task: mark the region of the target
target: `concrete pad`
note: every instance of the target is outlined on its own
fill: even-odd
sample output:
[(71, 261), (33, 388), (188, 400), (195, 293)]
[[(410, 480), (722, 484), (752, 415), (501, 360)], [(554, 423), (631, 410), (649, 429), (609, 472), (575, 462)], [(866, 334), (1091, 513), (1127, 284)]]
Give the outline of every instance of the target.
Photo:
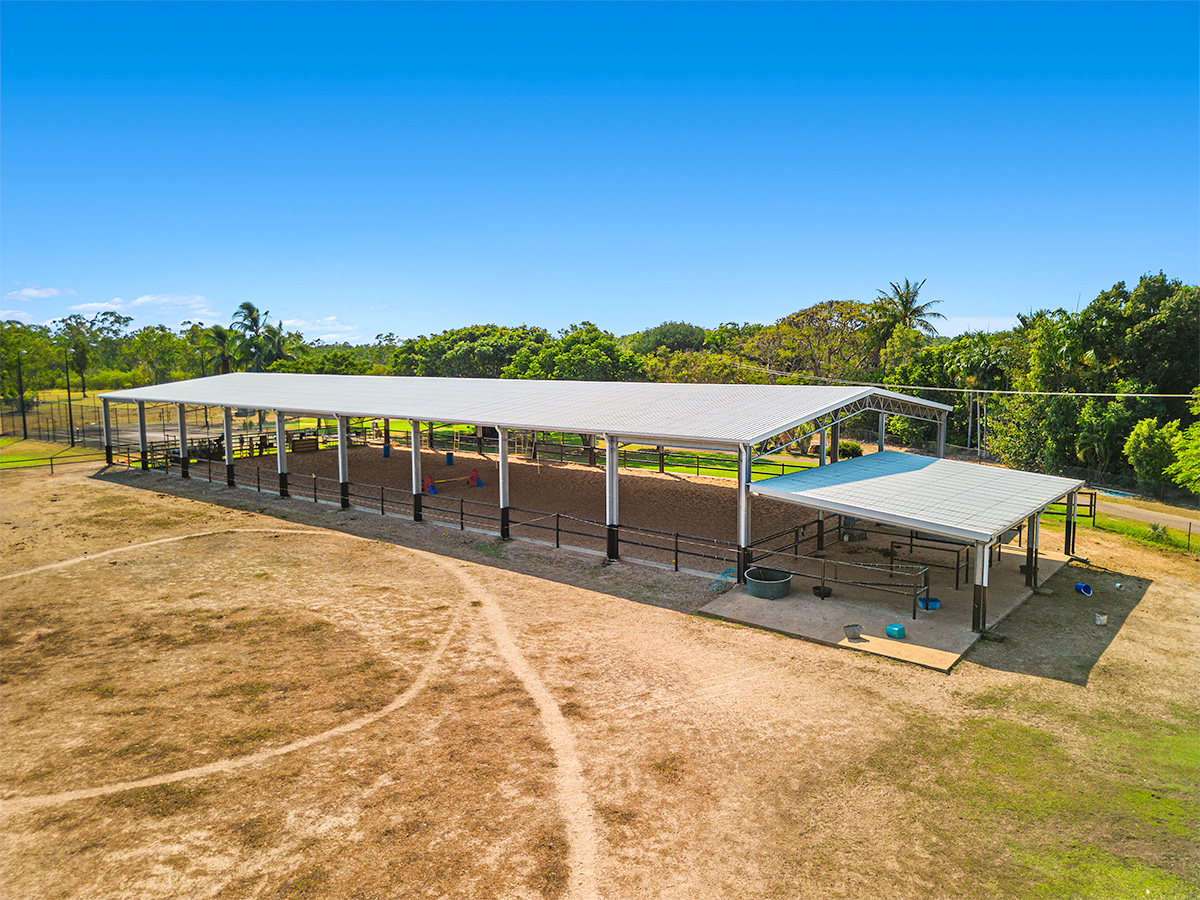
[[(915, 621), (911, 615), (911, 603), (906, 597), (843, 584), (834, 585), (835, 595), (823, 600), (811, 594), (812, 579), (793, 578), (792, 594), (780, 600), (770, 601), (751, 597), (743, 585), (738, 585), (699, 609), (701, 614), (831, 646), (844, 647), (907, 662), (948, 673), (981, 636), (971, 630), (973, 585), (967, 584), (954, 591), (951, 583), (930, 592), (942, 602), (940, 610), (919, 610)], [(991, 568), (986, 623), (990, 629), (1032, 594), (1018, 568), (1024, 554), (1009, 552)], [(1043, 582), (1067, 563), (1065, 555), (1041, 552), (1038, 579)], [(886, 626), (895, 623), (903, 625), (907, 635), (901, 640), (886, 638)], [(848, 623), (862, 626), (862, 639), (849, 640), (842, 629)]]

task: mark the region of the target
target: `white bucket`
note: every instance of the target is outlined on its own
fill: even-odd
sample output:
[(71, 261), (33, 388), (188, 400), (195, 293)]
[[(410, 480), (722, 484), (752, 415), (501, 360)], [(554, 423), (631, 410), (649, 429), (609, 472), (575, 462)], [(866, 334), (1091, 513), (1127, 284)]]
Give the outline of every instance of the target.
[(1103, 614), (1097, 613), (1095, 616), (1095, 621), (1096, 625), (1101, 626), (1106, 626), (1107, 624), (1108, 618), (1107, 614)]

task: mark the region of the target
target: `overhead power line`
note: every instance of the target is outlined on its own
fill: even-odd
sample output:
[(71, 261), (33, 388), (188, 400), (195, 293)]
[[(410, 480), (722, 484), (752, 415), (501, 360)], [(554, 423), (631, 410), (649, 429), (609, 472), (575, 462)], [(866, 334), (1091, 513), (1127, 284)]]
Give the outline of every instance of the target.
[(1009, 390), (945, 387), (925, 385), (888, 384), (840, 379), (833, 379), (801, 373), (790, 373), (768, 368), (739, 363), (739, 368), (787, 377), (802, 377), (830, 384), (852, 386), (867, 386), (885, 389), (897, 389), (950, 392), (956, 393), (1025, 396), (1051, 396), (1117, 398), (1131, 397), (1136, 398), (1191, 398), (1193, 394), (1163, 393), (1142, 393), (1047, 391)]

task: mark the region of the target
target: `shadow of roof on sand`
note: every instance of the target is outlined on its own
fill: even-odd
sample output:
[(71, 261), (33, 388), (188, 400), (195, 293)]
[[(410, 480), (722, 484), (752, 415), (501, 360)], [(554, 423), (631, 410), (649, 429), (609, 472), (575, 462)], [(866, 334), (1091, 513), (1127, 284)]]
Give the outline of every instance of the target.
[[(1116, 637), (1127, 618), (1143, 597), (1152, 582), (1143, 578), (1072, 560), (1042, 586), (1051, 591), (1050, 595), (1034, 594), (994, 627), (1004, 641), (980, 641), (963, 657), (967, 661), (988, 668), (1085, 685), (1093, 668)], [(1075, 591), (1076, 583), (1088, 584), (1093, 592), (1090, 597)], [(1097, 615), (1107, 616), (1107, 625), (1097, 625)]]

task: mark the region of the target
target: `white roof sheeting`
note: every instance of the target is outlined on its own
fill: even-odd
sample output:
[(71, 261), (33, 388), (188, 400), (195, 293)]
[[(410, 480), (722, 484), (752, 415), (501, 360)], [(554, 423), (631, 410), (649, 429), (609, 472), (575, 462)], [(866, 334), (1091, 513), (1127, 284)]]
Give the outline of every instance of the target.
[(886, 451), (755, 482), (751, 486), (751, 493), (808, 507), (969, 541), (989, 542), (1054, 501), (1083, 486), (1083, 481), (983, 465)]
[(872, 387), (638, 383), (252, 373), (235, 373), (107, 393), (105, 400), (179, 403), (275, 410), (291, 414), (408, 419), (538, 430), (611, 435), (654, 443), (724, 447), (758, 443), (853, 402), (869, 397), (886, 397), (929, 409), (932, 417), (949, 406)]

